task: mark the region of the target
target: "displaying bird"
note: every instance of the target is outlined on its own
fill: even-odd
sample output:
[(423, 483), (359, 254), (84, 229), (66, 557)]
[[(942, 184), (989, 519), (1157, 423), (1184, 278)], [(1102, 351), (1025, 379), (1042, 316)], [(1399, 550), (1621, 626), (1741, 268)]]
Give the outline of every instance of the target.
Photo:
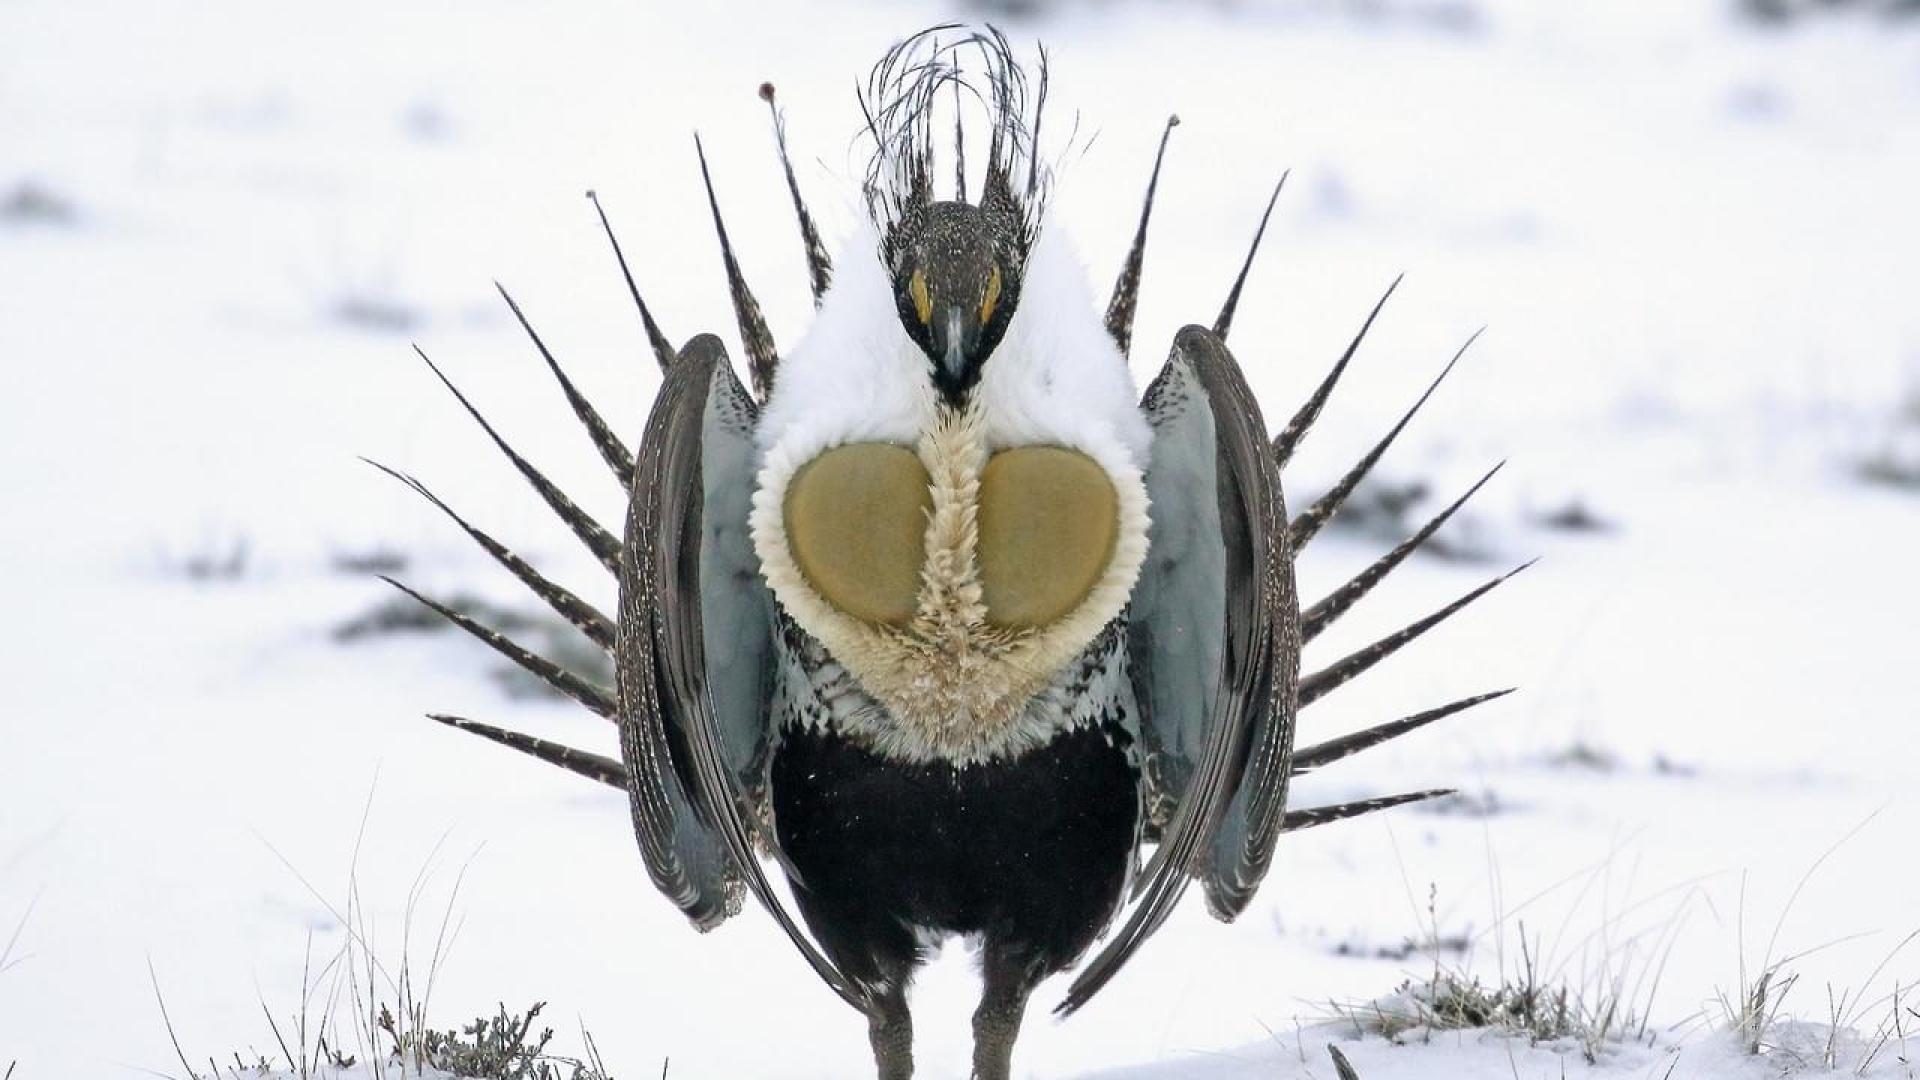
[[(665, 378), (634, 452), (581, 394), (507, 298), (629, 500), (623, 537), (596, 523), (504, 440), (450, 381), (446, 386), (618, 583), (618, 612), (605, 615), (466, 521), (410, 476), (395, 472), (615, 660), (616, 688), (607, 690), (427, 597), (411, 594), (618, 728), (619, 760), (458, 717), (435, 718), (625, 791), (651, 880), (701, 930), (737, 914), (751, 892), (829, 987), (865, 1016), (880, 1080), (903, 1080), (914, 1071), (908, 985), (934, 941), (956, 934), (977, 940), (983, 977), (971, 1075), (1005, 1080), (1029, 996), (1043, 979), (1081, 965), (1056, 1012), (1071, 1014), (1108, 983), (1197, 880), (1212, 914), (1229, 921), (1247, 908), (1284, 833), (1440, 794), (1430, 790), (1304, 810), (1287, 807), (1290, 778), (1500, 695), (1481, 694), (1308, 748), (1295, 748), (1296, 714), (1498, 584), (1502, 577), (1367, 647), (1303, 677), (1300, 651), (1448, 520), (1459, 501), (1345, 585), (1304, 609), (1295, 596), (1294, 562), (1413, 415), (1412, 411), (1321, 499), (1289, 516), (1280, 476), (1381, 308), (1377, 307), (1317, 391), (1273, 436), (1226, 342), (1266, 216), (1215, 322), (1183, 329), (1142, 399), (1128, 372), (1127, 351), (1165, 132), (1127, 259), (1103, 314), (1047, 207), (1051, 180), (1039, 144), (1048, 83), (1044, 51), (1030, 74), (998, 31), (938, 27), (902, 41), (877, 64), (859, 94), (875, 152), (864, 185), (868, 221), (832, 262), (796, 185), (772, 88), (764, 87), (807, 258), (818, 313), (806, 335), (781, 359), (740, 271), (700, 156), (754, 392), (741, 385), (718, 337), (701, 334), (674, 351), (641, 297), (603, 210), (600, 215)], [(965, 113), (972, 115), (980, 182), (970, 196)], [(952, 157), (952, 187), (937, 194), (936, 145)], [(779, 867), (798, 918), (769, 879), (762, 860)], [(951, 142), (935, 133), (947, 100), (956, 119)]]

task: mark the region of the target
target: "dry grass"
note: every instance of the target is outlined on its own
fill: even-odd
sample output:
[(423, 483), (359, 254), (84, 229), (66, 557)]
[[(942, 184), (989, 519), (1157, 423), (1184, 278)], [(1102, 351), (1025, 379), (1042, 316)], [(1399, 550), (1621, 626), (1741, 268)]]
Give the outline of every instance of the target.
[[(1734, 990), (1715, 993), (1724, 1027), (1749, 1055), (1777, 1058), (1794, 1067), (1817, 1067), (1861, 1075), (1891, 1054), (1901, 1063), (1911, 1064), (1906, 1043), (1920, 1017), (1912, 1003), (1920, 980), (1895, 980), (1887, 994), (1871, 998), (1872, 989), (1856, 991), (1826, 984), (1826, 1023), (1817, 1025), (1799, 1021), (1787, 1004), (1802, 980), (1794, 967), (1799, 960), (1864, 935), (1850, 935), (1784, 956), (1778, 954), (1782, 932), (1800, 896), (1825, 863), (1878, 816), (1878, 811), (1864, 819), (1819, 856), (1799, 879), (1777, 918), (1757, 965), (1748, 965), (1746, 943), (1746, 880), (1742, 878), (1737, 923), (1738, 973)], [(1920, 936), (1915, 929), (1892, 946), (1858, 985), (1869, 988), (1879, 985), (1887, 970)], [(1870, 1031), (1863, 1028), (1871, 1019), (1875, 1025)]]
[[(1609, 1046), (1628, 1043), (1653, 1045), (1658, 1035), (1649, 1017), (1666, 965), (1696, 894), (1691, 881), (1612, 911), (1607, 910), (1606, 877), (1615, 856), (1610, 856), (1532, 897), (1511, 911), (1501, 910), (1497, 866), (1490, 868), (1496, 908), (1491, 926), (1469, 941), (1492, 948), (1495, 964), (1486, 974), (1474, 966), (1472, 949), (1449, 953), (1438, 945), (1451, 939), (1439, 931), (1437, 890), (1429, 887), (1422, 938), (1430, 967), (1385, 997), (1367, 1002), (1329, 1002), (1330, 1013), (1362, 1035), (1377, 1035), (1395, 1043), (1430, 1042), (1437, 1031), (1490, 1030), (1541, 1044), (1576, 1050), (1589, 1064), (1597, 1062)], [(1552, 941), (1528, 928), (1517, 916), (1551, 893), (1583, 881), (1580, 891)], [(1569, 936), (1571, 921), (1597, 895), (1603, 907), (1594, 929), (1582, 937)], [(1671, 911), (1646, 918), (1643, 911), (1678, 893)]]
[[(187, 1080), (335, 1080), (358, 1066), (370, 1077), (393, 1078), (458, 1076), (470, 1080), (612, 1080), (589, 1033), (582, 1029), (583, 1057), (552, 1053), (553, 1029), (536, 1026), (546, 1002), (515, 1012), (501, 1004), (496, 1013), (453, 1028), (432, 1021), (435, 986), (459, 933), (458, 901), (467, 866), (461, 866), (441, 899), (429, 904), (442, 852), (436, 844), (408, 891), (397, 946), (382, 943), (363, 895), (357, 869), (372, 807), (371, 796), (355, 843), (343, 906), (332, 903), (278, 851), (275, 855), (346, 932), (344, 945), (316, 966), (309, 933), (296, 1005), (278, 1014), (262, 996), (261, 1007), (276, 1053), (230, 1052), (231, 1066), (206, 1059), (203, 1073), (184, 1048), (168, 1010), (157, 973), (149, 965), (160, 1014)], [(418, 940), (414, 929), (436, 911), (432, 932)]]

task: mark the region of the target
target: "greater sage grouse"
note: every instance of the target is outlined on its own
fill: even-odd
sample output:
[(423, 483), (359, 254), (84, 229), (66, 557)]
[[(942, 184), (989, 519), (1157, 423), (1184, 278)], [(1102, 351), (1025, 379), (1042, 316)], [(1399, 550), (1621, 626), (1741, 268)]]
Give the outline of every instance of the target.
[[(618, 612), (610, 618), (467, 522), (412, 478), (395, 472), (615, 660), (611, 692), (425, 596), (423, 602), (618, 728), (619, 761), (462, 718), (435, 718), (627, 792), (640, 850), (654, 884), (702, 930), (737, 914), (750, 891), (826, 984), (866, 1017), (879, 1077), (900, 1080), (913, 1072), (907, 987), (928, 946), (947, 934), (977, 939), (985, 991), (975, 1017), (974, 1078), (1005, 1079), (1027, 999), (1039, 982), (1078, 963), (1122, 915), (1056, 1009), (1071, 1014), (1110, 981), (1197, 880), (1214, 915), (1230, 921), (1248, 906), (1282, 833), (1438, 795), (1432, 790), (1300, 810), (1286, 806), (1290, 778), (1499, 695), (1485, 693), (1301, 750), (1294, 747), (1295, 714), (1491, 589), (1500, 578), (1373, 644), (1303, 677), (1300, 651), (1444, 523), (1458, 502), (1342, 587), (1302, 608), (1292, 565), (1402, 428), (1404, 419), (1321, 499), (1289, 517), (1281, 474), (1361, 339), (1274, 436), (1225, 343), (1248, 267), (1243, 265), (1212, 327), (1187, 326), (1142, 398), (1126, 363), (1154, 181), (1104, 316), (1093, 303), (1072, 250), (1047, 213), (1049, 174), (1038, 147), (1048, 79), (1044, 53), (1030, 76), (999, 32), (937, 27), (899, 43), (874, 68), (859, 95), (874, 153), (863, 186), (869, 221), (831, 263), (796, 185), (771, 87), (765, 87), (818, 307), (809, 332), (781, 359), (712, 207), (753, 391), (743, 388), (719, 338), (700, 334), (676, 352), (633, 289), (663, 380), (635, 453), (574, 386), (528, 325), (526, 329), (606, 464), (631, 494), (622, 538), (588, 517), (447, 385), (513, 465), (618, 582)], [(764, 857), (786, 878), (799, 921), (767, 878)]]

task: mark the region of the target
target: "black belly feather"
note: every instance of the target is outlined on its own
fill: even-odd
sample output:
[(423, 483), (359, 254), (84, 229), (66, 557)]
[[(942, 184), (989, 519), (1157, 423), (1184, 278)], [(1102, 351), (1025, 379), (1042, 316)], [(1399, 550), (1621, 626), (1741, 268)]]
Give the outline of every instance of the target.
[(801, 913), (827, 953), (852, 976), (870, 982), (899, 982), (921, 957), (923, 933), (982, 935), (990, 946), (1048, 973), (1070, 966), (1100, 934), (1117, 910), (1133, 853), (1139, 809), (1139, 775), (1128, 755), (1129, 736), (1113, 725), (1075, 729), (1015, 759), (957, 768), (945, 763), (910, 765), (887, 760), (833, 731), (786, 730), (770, 765), (775, 829)]

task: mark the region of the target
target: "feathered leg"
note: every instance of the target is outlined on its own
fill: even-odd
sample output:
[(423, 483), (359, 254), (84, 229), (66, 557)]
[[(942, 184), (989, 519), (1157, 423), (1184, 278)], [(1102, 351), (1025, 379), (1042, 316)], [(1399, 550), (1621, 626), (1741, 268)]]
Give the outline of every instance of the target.
[(870, 1043), (875, 1060), (878, 1080), (911, 1080), (914, 1067), (912, 1048), (913, 1040), (913, 1026), (904, 984), (887, 987), (875, 997), (872, 1011), (868, 1014)]
[(983, 997), (973, 1017), (974, 1049), (971, 1080), (1010, 1080), (1013, 1050), (1030, 996), (1041, 975), (1030, 964), (989, 940), (983, 950)]

